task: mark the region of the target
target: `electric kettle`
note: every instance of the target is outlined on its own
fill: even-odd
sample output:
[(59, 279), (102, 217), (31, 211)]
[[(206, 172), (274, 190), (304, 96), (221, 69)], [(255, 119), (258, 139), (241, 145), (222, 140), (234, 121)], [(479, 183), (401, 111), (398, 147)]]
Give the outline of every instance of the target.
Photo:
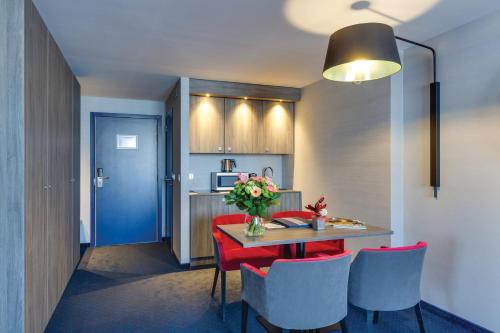
[(235, 159), (222, 159), (221, 162), (221, 171), (224, 172), (232, 172), (234, 166), (235, 168), (237, 167)]

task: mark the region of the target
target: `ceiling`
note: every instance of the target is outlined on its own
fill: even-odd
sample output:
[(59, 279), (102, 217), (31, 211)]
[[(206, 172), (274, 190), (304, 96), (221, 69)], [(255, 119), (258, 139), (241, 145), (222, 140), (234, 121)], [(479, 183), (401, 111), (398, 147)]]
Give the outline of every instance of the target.
[(382, 22), (392, 25), (398, 35), (418, 41), (423, 41), (500, 9), (500, 0), (378, 0), (362, 1), (340, 0), (103, 0), (33, 0), (82, 85), (82, 94), (87, 95), (162, 100), (179, 76), (285, 86), (302, 87), (320, 79), (329, 34), (342, 27), (361, 22)]

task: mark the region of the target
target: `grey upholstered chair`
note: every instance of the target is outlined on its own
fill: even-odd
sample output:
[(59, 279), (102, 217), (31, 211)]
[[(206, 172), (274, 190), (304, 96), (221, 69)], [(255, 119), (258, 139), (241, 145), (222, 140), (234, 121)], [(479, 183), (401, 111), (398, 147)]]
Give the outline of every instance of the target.
[(242, 289), (241, 293), (242, 303), (242, 314), (241, 331), (246, 332), (248, 312), (248, 306), (250, 306), (269, 323), (282, 329), (309, 330), (322, 328), (340, 322), (343, 333), (347, 332), (344, 319), (347, 314), (347, 287), (351, 252), (348, 251), (338, 255), (303, 259), (279, 259), (273, 263), (267, 274), (251, 265), (241, 264)]
[(372, 331), (372, 325), (378, 323), (379, 311), (397, 311), (414, 307), (418, 321), (419, 329), (421, 333), (425, 332), (420, 305), (420, 284), (422, 268), (427, 245), (425, 242), (418, 242), (415, 246), (391, 248), (386, 247), (360, 250), (350, 268), (348, 300), (351, 305), (367, 310), (367, 319), (368, 331)]

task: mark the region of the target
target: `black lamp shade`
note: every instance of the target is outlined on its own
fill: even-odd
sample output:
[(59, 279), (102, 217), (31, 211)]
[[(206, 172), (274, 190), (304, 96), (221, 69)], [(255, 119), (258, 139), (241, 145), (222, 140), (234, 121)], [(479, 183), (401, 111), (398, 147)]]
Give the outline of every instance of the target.
[(352, 82), (358, 82), (378, 79), (392, 75), (398, 72), (401, 68), (401, 64), (393, 29), (387, 25), (379, 23), (364, 23), (346, 27), (333, 33), (330, 38), (323, 71), (324, 78), (335, 81)]

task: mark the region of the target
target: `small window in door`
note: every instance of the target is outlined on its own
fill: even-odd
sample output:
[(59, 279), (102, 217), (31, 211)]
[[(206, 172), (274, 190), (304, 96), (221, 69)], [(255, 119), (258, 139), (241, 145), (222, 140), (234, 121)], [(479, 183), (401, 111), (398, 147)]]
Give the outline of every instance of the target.
[(117, 134), (117, 149), (137, 149), (138, 145), (138, 140), (137, 135), (129, 135)]

